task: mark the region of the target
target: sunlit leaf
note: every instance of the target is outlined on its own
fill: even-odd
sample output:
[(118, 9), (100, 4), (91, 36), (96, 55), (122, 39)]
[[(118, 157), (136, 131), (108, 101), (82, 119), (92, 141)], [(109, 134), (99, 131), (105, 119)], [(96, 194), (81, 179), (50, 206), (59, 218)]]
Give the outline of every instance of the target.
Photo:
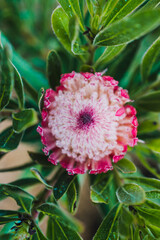
[(151, 11), (147, 11), (139, 13), (139, 12), (135, 14), (125, 18), (113, 24), (108, 26), (101, 31), (97, 34), (94, 40), (94, 44), (97, 45), (105, 46), (116, 45), (120, 45), (126, 43), (128, 43), (142, 36), (156, 28), (160, 23), (160, 10), (149, 10)]

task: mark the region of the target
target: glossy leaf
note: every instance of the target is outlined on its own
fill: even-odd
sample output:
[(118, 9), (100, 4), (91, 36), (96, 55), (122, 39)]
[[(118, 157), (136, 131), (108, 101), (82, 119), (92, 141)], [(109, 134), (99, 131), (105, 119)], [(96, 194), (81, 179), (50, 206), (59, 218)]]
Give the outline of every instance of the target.
[(51, 19), (52, 23), (52, 27), (54, 32), (59, 40), (66, 49), (70, 52), (71, 52), (71, 43), (69, 35), (69, 17), (68, 17), (63, 9), (64, 8), (58, 7), (53, 11)]
[(157, 58), (160, 54), (160, 37), (156, 39), (146, 52), (143, 57), (141, 67), (141, 74), (144, 81), (147, 81), (149, 75), (151, 71), (153, 65)]
[(7, 184), (0, 184), (0, 199), (2, 200), (7, 197), (11, 197), (16, 201), (19, 206), (23, 208), (25, 212), (29, 213), (30, 212), (32, 203), (34, 199), (34, 197), (30, 194), (18, 187), (13, 185)]
[(38, 170), (34, 168), (31, 168), (30, 170), (35, 177), (43, 184), (44, 184), (47, 189), (52, 189), (53, 187), (51, 185), (47, 184), (47, 182), (46, 181)]
[(22, 137), (22, 133), (19, 134), (15, 133), (15, 131), (11, 128), (13, 127), (10, 127), (3, 131), (0, 135), (0, 151), (7, 152), (12, 150), (18, 147), (19, 143), (20, 142)]
[(12, 65), (14, 69), (14, 86), (18, 99), (20, 109), (22, 110), (24, 106), (24, 95), (23, 82), (20, 74), (14, 65), (12, 63)]
[(114, 223), (115, 225), (117, 219), (118, 219), (120, 212), (120, 210), (122, 206), (121, 203), (119, 206), (118, 204), (113, 208), (112, 208), (110, 212), (108, 214), (104, 219), (97, 231), (94, 237), (93, 236), (93, 240), (108, 240), (110, 239), (110, 235), (114, 226)]
[(13, 86), (13, 73), (11, 65), (9, 59), (9, 51), (7, 47), (2, 48), (1, 41), (0, 44), (0, 110), (1, 110), (8, 104), (10, 99)]
[(59, 177), (55, 185), (54, 184), (53, 192), (56, 200), (59, 200), (67, 190), (68, 188), (72, 182), (76, 177), (76, 175), (68, 175), (68, 174), (66, 171), (62, 173)]
[(158, 27), (160, 20), (160, 11), (158, 10), (149, 10), (151, 11), (140, 12), (142, 13), (137, 13), (132, 16), (127, 17), (105, 28), (97, 34), (94, 40), (94, 45), (108, 46), (115, 45), (120, 45), (126, 43), (128, 43), (142, 36), (151, 31), (157, 27)]
[(108, 203), (109, 201), (109, 193), (111, 185), (111, 180), (112, 182), (113, 176), (111, 175), (109, 176), (107, 176), (103, 178), (100, 178), (95, 184), (91, 186), (91, 190), (90, 194), (91, 200), (95, 203)]
[(160, 110), (160, 91), (158, 90), (159, 91), (155, 91), (142, 96), (136, 100), (136, 105), (141, 108), (148, 111), (155, 112), (159, 112)]
[(61, 68), (61, 62), (59, 57), (57, 53), (53, 50), (49, 52), (47, 59), (47, 74), (49, 82), (51, 88), (54, 89), (55, 89), (57, 85), (58, 87), (60, 84)]
[(16, 133), (20, 133), (25, 130), (25, 129), (30, 127), (38, 123), (38, 120), (36, 111), (33, 109), (26, 109), (22, 111), (17, 113), (12, 114), (13, 122), (13, 128)]
[(103, 53), (98, 59), (95, 63), (94, 66), (95, 68), (99, 66), (98, 65), (105, 64), (109, 63), (112, 60), (123, 51), (123, 50), (126, 46), (125, 44), (123, 45), (117, 46), (113, 46), (107, 47)]
[(126, 184), (122, 187), (119, 187), (116, 192), (117, 197), (120, 203), (126, 204), (129, 205), (133, 205), (142, 204), (145, 200), (145, 194), (144, 190), (141, 187), (136, 184)]
[(73, 224), (73, 220), (63, 212), (62, 211), (61, 209), (57, 207), (58, 206), (52, 203), (46, 203), (42, 204), (42, 205), (38, 207), (38, 211), (42, 212), (44, 215), (48, 215), (54, 219), (55, 220), (57, 220), (68, 227), (72, 228), (73, 229), (78, 230), (78, 226), (74, 223)]
[(106, 18), (104, 25), (107, 25), (112, 23), (123, 18), (133, 11), (134, 10), (144, 2), (146, 1), (144, 0), (119, 0), (115, 6), (113, 10), (113, 11), (109, 12), (111, 13), (107, 15)]
[(11, 210), (0, 210), (0, 217), (17, 217), (20, 212)]
[(132, 162), (127, 159), (123, 159), (119, 161), (115, 164), (115, 167), (122, 171), (124, 173), (132, 173), (136, 172), (136, 167), (133, 162)]

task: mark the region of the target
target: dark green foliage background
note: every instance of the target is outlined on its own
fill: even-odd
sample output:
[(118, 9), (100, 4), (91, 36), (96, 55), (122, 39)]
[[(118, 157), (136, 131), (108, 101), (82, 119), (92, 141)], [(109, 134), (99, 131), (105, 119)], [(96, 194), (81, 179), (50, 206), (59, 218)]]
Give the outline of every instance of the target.
[[(90, 199), (99, 209), (102, 214), (102, 222), (92, 240), (149, 240), (160, 239), (160, 104), (160, 0), (61, 0), (57, 1), (51, 0), (1, 0), (0, 9), (0, 122), (10, 119), (13, 125), (0, 133), (0, 159), (18, 146), (20, 142), (36, 142), (40, 149), (42, 148), (39, 135), (36, 131), (37, 126), (41, 120), (40, 112), (43, 106), (43, 98), (45, 90), (50, 87), (54, 89), (59, 83), (61, 73), (85, 71), (92, 72), (105, 70), (107, 75), (113, 76), (121, 86), (127, 89), (136, 108), (139, 123), (138, 132), (139, 143), (133, 149), (129, 149), (124, 159), (114, 165), (114, 170), (106, 173), (88, 177), (90, 185)], [(38, 152), (29, 152), (30, 162), (14, 168), (0, 169), (0, 172), (10, 172), (22, 169), (24, 177), (8, 184), (0, 184), (0, 201), (10, 197), (14, 199), (19, 207), (17, 211), (0, 210), (0, 224), (4, 225), (0, 234), (0, 239), (18, 239), (20, 235), (22, 239), (43, 240), (76, 240), (81, 239), (82, 226), (73, 217), (77, 209), (80, 195), (80, 188), (84, 182), (84, 176), (69, 176), (65, 170), (48, 162), (41, 150)], [(36, 196), (29, 194), (26, 189), (39, 183), (43, 186), (43, 190)], [(49, 217), (47, 229), (45, 236), (38, 225), (47, 214)], [(63, 210), (60, 203), (63, 203), (70, 214)]]

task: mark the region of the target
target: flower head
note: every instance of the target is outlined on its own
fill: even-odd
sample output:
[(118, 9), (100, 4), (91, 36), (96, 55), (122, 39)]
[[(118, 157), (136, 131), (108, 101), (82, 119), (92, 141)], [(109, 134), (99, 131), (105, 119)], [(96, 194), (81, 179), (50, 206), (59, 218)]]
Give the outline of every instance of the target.
[(112, 161), (115, 162), (123, 158), (127, 150), (127, 146), (133, 147), (137, 142), (137, 125), (138, 125), (135, 108), (127, 103), (131, 101), (127, 92), (127, 91), (118, 86), (118, 81), (115, 81), (111, 76), (101, 76), (101, 73), (97, 73), (93, 74), (89, 73), (77, 73), (73, 72), (71, 73), (62, 75), (60, 82), (60, 86), (54, 92), (52, 89), (48, 89), (45, 94), (44, 101), (44, 107), (42, 111), (42, 126), (37, 129), (41, 136), (41, 140), (45, 147), (43, 150), (46, 155), (49, 155), (49, 161), (54, 164), (60, 163), (70, 174), (82, 174), (88, 171), (91, 174), (95, 174), (108, 171), (112, 169)]

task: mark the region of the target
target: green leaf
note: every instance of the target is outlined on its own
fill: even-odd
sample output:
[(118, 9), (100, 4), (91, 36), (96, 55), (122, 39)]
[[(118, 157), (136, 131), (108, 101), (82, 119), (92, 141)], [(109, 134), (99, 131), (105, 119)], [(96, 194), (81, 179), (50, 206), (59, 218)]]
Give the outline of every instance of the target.
[(156, 39), (146, 52), (143, 57), (141, 67), (141, 74), (144, 81), (147, 81), (149, 75), (151, 71), (153, 65), (160, 54), (160, 37)]
[(23, 76), (23, 80), (25, 91), (36, 103), (37, 105), (38, 95), (37, 89), (33, 88), (33, 86), (27, 81), (26, 80)]
[(0, 235), (0, 239), (11, 240), (13, 239), (13, 235), (11, 234), (7, 234), (9, 233)]
[(13, 217), (17, 217), (20, 212), (21, 214), (21, 212), (9, 210), (0, 210), (0, 217), (10, 217), (8, 218)]
[(73, 17), (75, 14), (79, 22), (80, 26), (83, 32), (84, 30), (84, 24), (82, 14), (80, 7), (79, 0), (58, 0), (58, 1), (62, 7), (68, 15), (69, 17)]
[(141, 207), (136, 207), (136, 210), (138, 210), (138, 212), (145, 220), (146, 221), (150, 222), (151, 224), (156, 226), (159, 227), (160, 211), (160, 210), (156, 209), (153, 209)]
[(94, 40), (94, 45), (108, 46), (113, 45), (120, 45), (126, 43), (128, 43), (142, 36), (151, 31), (157, 27), (158, 27), (160, 20), (160, 11), (158, 10), (149, 10), (151, 11), (140, 12), (142, 13), (137, 13), (132, 16), (127, 17), (105, 28), (97, 34)]
[(26, 129), (38, 123), (38, 119), (36, 111), (33, 109), (25, 109), (20, 112), (12, 114), (13, 122), (13, 128), (16, 133), (20, 133)]
[(158, 90), (159, 91), (155, 91), (142, 96), (135, 101), (136, 105), (141, 108), (148, 111), (155, 112), (159, 112), (160, 110), (160, 91)]
[(112, 23), (123, 18), (133, 11), (134, 10), (144, 2), (146, 1), (144, 0), (119, 0), (115, 6), (113, 10), (113, 11), (110, 12), (106, 17), (104, 25), (107, 25)]
[(69, 33), (69, 18), (61, 7), (58, 7), (53, 11), (51, 19), (52, 25), (53, 30), (59, 40), (66, 49), (70, 52), (71, 52), (71, 43)]
[(68, 175), (68, 174), (66, 171), (62, 173), (59, 177), (53, 189), (53, 192), (56, 200), (59, 200), (67, 190), (70, 185), (72, 182), (76, 177), (76, 175)]
[(12, 65), (14, 69), (14, 87), (18, 98), (19, 106), (21, 110), (24, 108), (24, 95), (23, 82), (20, 74), (14, 65), (12, 63)]
[(111, 46), (106, 48), (102, 55), (101, 55), (95, 63), (94, 66), (96, 69), (99, 65), (104, 64), (106, 64), (110, 62), (112, 60), (123, 51), (126, 46), (126, 44), (118, 46), (113, 46), (113, 47)]
[(35, 224), (36, 231), (38, 240), (47, 240), (49, 239), (45, 237), (38, 225)]
[(20, 142), (22, 137), (22, 133), (19, 134), (15, 133), (15, 131), (11, 128), (13, 127), (10, 127), (3, 131), (0, 135), (0, 151), (7, 152), (13, 150), (18, 147), (19, 143)]
[(67, 199), (69, 211), (72, 213), (74, 213), (77, 207), (77, 205), (79, 194), (79, 185), (77, 177), (70, 185), (67, 191)]
[(93, 4), (92, 0), (86, 0), (88, 9), (90, 13), (90, 14), (93, 18), (94, 11), (93, 8)]
[(111, 183), (113, 179), (113, 175), (108, 176), (108, 175), (103, 178), (99, 178), (97, 182), (93, 185), (91, 187), (90, 197), (93, 202), (96, 203), (108, 203), (109, 201), (109, 192), (111, 187)]
[(2, 40), (2, 44), (4, 45), (7, 44), (11, 48), (13, 56), (12, 59), (12, 63), (15, 65), (19, 72), (21, 76), (22, 76), (31, 84), (34, 89), (38, 89), (38, 91), (41, 87), (42, 86), (48, 88), (47, 80), (42, 73), (41, 73), (37, 71), (25, 60), (18, 54), (14, 50), (11, 45), (7, 39), (4, 35), (5, 34), (1, 33)]
[(7, 197), (12, 197), (17, 203), (17, 204), (25, 210), (25, 212), (30, 213), (32, 203), (34, 199), (34, 197), (30, 194), (18, 187), (13, 185), (7, 184), (0, 184), (0, 199), (2, 200)]
[(0, 110), (1, 110), (8, 104), (10, 99), (13, 86), (13, 73), (9, 59), (9, 51), (7, 47), (6, 47), (3, 49), (0, 41)]
[(145, 186), (151, 188), (151, 189), (155, 188), (156, 189), (160, 189), (160, 180), (155, 179), (153, 178), (137, 177), (127, 177), (126, 179), (130, 181), (131, 182), (133, 182), (139, 185)]
[(72, 228), (73, 229), (78, 230), (78, 226), (73, 223), (73, 220), (63, 212), (62, 211), (61, 209), (57, 207), (58, 206), (52, 203), (45, 203), (40, 206), (39, 206), (37, 210), (41, 212), (45, 215), (49, 215), (51, 217), (55, 220), (57, 220), (68, 227)]
[(123, 159), (119, 161), (115, 164), (115, 167), (122, 171), (124, 173), (132, 173), (136, 172), (136, 167), (133, 162), (132, 162), (127, 159)]
[(122, 206), (121, 203), (119, 206), (118, 204), (113, 208), (112, 208), (110, 212), (108, 214), (104, 219), (97, 231), (94, 237), (93, 236), (93, 240), (108, 240), (110, 239), (110, 235), (115, 224), (117, 219), (118, 219), (120, 211), (120, 210)]
[(46, 181), (38, 170), (34, 168), (31, 168), (30, 170), (35, 177), (43, 184), (44, 184), (47, 189), (52, 189), (53, 187), (51, 185), (47, 184), (47, 182)]
[(57, 85), (58, 86), (60, 85), (61, 69), (61, 62), (59, 57), (57, 53), (53, 50), (49, 52), (47, 59), (47, 74), (49, 82), (51, 88), (54, 89), (55, 89)]
[(160, 0), (151, 0), (149, 1), (144, 5), (142, 9), (139, 10), (142, 11), (155, 8), (159, 6)]
[(81, 58), (84, 62), (82, 54), (83, 56), (86, 52), (87, 53), (85, 48), (81, 46), (80, 45), (79, 30), (79, 26), (76, 18), (75, 17), (71, 17), (73, 18), (70, 18), (69, 23), (69, 32), (71, 43), (71, 51), (72, 51), (74, 55), (80, 55), (80, 59)]
[(52, 239), (56, 240), (55, 237), (56, 231), (55, 233), (54, 222), (52, 219), (52, 218), (49, 217), (48, 219), (47, 230), (47, 235), (48, 239)]
[(54, 167), (53, 164), (51, 164), (48, 160), (48, 156), (45, 156), (44, 153), (39, 153), (28, 151), (28, 153), (30, 157), (34, 162), (43, 166), (45, 166), (52, 167), (50, 166)]
[(13, 221), (17, 221), (18, 219), (17, 218), (5, 217), (0, 217), (0, 225), (2, 225)]
[(117, 197), (120, 203), (126, 204), (129, 205), (133, 205), (142, 204), (145, 200), (145, 194), (144, 190), (141, 187), (136, 184), (126, 184), (122, 187), (119, 187), (116, 192)]
[(129, 237), (130, 235), (130, 227), (133, 222), (134, 218), (132, 214), (125, 208), (123, 206), (121, 213), (121, 217), (120, 215), (118, 226), (119, 234), (123, 237)]
[(146, 194), (146, 198), (151, 199), (160, 199), (160, 190), (154, 190), (150, 191), (146, 191), (145, 194)]
[(10, 185), (14, 185), (19, 187), (24, 188), (30, 187), (34, 185), (39, 183), (39, 181), (37, 179), (33, 178), (21, 178), (23, 179), (19, 179), (9, 183)]
[(66, 240), (82, 240), (82, 239), (77, 232), (72, 229), (67, 227), (68, 226), (64, 225), (60, 222), (56, 220), (54, 222), (54, 238), (51, 239), (59, 240), (57, 239)]

